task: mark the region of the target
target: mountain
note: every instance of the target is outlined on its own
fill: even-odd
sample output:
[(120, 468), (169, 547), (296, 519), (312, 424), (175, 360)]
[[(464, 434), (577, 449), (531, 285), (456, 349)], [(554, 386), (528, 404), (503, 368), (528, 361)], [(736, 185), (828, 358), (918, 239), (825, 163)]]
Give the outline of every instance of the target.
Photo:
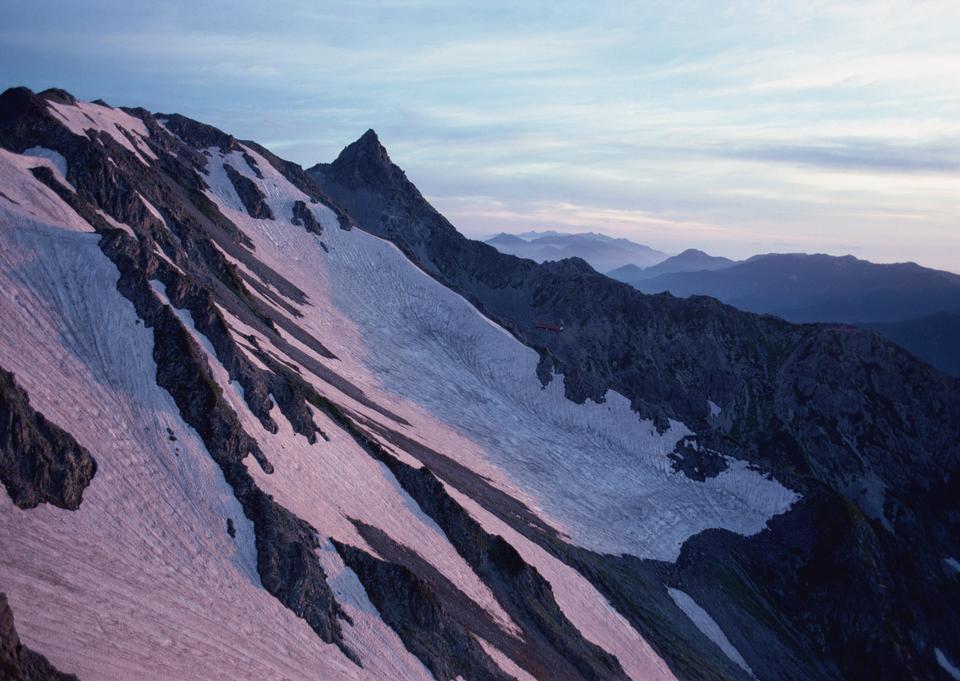
[(596, 233), (568, 234), (559, 234), (555, 232), (529, 232), (522, 235), (514, 235), (502, 233), (493, 237), (486, 242), (502, 252), (533, 260), (537, 262), (554, 261), (575, 257), (583, 259), (598, 271), (604, 272), (629, 264), (638, 264), (644, 267), (655, 264), (667, 258), (667, 254), (626, 239), (619, 239)]
[(772, 254), (755, 256), (740, 264), (722, 259), (705, 260), (695, 251), (692, 260), (705, 266), (685, 268), (674, 266), (672, 258), (647, 269), (626, 267), (610, 272), (609, 276), (632, 285), (639, 290), (650, 293), (666, 291), (679, 296), (708, 295), (745, 310), (774, 314), (795, 322), (843, 322), (854, 323), (877, 331), (941, 370), (953, 375), (960, 375), (955, 347), (960, 347), (956, 310), (960, 312), (960, 275), (925, 268), (912, 263), (881, 265), (847, 256), (841, 257), (799, 254)]
[(960, 377), (960, 313), (940, 312), (928, 316), (891, 323), (869, 324), (861, 325), (879, 333), (900, 345), (921, 359), (951, 375)]
[(774, 314), (795, 322), (885, 323), (899, 321), (946, 310), (960, 310), (960, 275), (922, 267), (914, 263), (876, 264), (849, 256), (840, 257), (818, 254), (767, 254), (755, 256), (741, 263), (720, 270), (668, 273), (649, 279), (631, 282), (639, 290), (649, 293), (669, 292), (677, 296), (708, 295), (745, 310)]
[[(564, 233), (553, 230), (542, 230), (538, 231), (529, 231), (516, 234), (517, 237), (527, 241), (541, 237), (556, 236), (563, 236)], [(584, 236), (596, 236), (596, 233), (585, 233)]]
[(504, 248), (524, 248), (528, 243), (528, 241), (518, 235), (514, 235), (506, 233), (501, 233), (489, 239), (486, 242), (496, 247), (501, 246)]
[(737, 262), (721, 256), (712, 256), (702, 251), (695, 249), (688, 249), (677, 255), (670, 257), (650, 267), (642, 268), (635, 265), (627, 265), (608, 272), (607, 275), (619, 281), (631, 284), (636, 281), (653, 278), (663, 274), (678, 272), (687, 272), (723, 269), (735, 265)]
[(960, 384), (872, 332), (843, 326), (801, 325), (737, 310), (712, 299), (648, 296), (598, 273), (580, 258), (537, 264), (465, 238), (426, 202), (370, 130), (331, 162), (305, 171), (262, 148), (185, 117), (78, 101), (65, 92), (15, 89), (0, 94), (0, 478), (0, 582), (10, 608), (0, 607), (2, 673), (19, 678), (73, 674), (80, 679), (561, 679), (936, 679), (960, 656), (960, 605), (956, 537), (960, 535)]
[[(908, 550), (894, 546), (909, 534), (911, 545), (937, 534), (917, 513), (936, 523), (907, 496), (896, 478), (939, 488), (925, 499), (941, 499), (955, 472), (954, 464), (932, 463), (939, 456), (925, 444), (908, 445), (902, 436), (913, 428), (875, 410), (881, 403), (894, 404), (927, 422), (920, 430), (954, 451), (941, 434), (956, 427), (930, 415), (926, 401), (905, 408), (911, 390), (927, 391), (935, 385), (943, 406), (957, 404), (957, 385), (878, 337), (846, 327), (800, 326), (739, 312), (709, 299), (638, 295), (628, 287), (597, 274), (578, 258), (536, 266), (464, 238), (430, 206), (369, 134), (346, 149), (334, 163), (310, 169), (326, 192), (355, 216), (366, 229), (393, 242), (427, 273), (456, 291), (539, 353), (538, 375), (547, 387), (562, 374), (565, 394), (576, 402), (603, 401), (612, 390), (626, 397), (638, 414), (664, 429), (677, 420), (695, 431), (707, 450), (678, 448), (672, 453), (675, 467), (696, 479), (711, 479), (729, 456), (748, 461), (802, 491), (802, 501), (767, 524), (770, 531), (746, 540), (706, 532), (685, 544), (672, 574), (701, 601), (710, 598), (709, 614), (725, 632), (750, 632), (751, 641), (733, 640), (736, 649), (750, 648), (749, 666), (758, 675), (799, 678), (896, 678), (913, 665), (877, 642), (913, 626), (899, 623), (886, 586), (896, 583), (913, 608), (935, 594), (921, 595), (923, 581), (955, 580), (940, 558), (929, 558), (935, 578), (926, 567), (905, 568)], [(621, 560), (590, 560), (592, 570), (616, 607), (675, 663), (689, 653), (676, 651), (665, 632), (649, 626), (650, 591), (637, 591), (651, 565), (624, 555)], [(887, 512), (912, 506), (902, 517), (913, 529), (893, 530)], [(561, 334), (542, 331), (534, 321), (540, 319), (565, 320)], [(744, 616), (741, 603), (748, 593), (752, 615)], [(870, 621), (892, 626), (883, 634)], [(931, 471), (921, 483), (918, 465)], [(777, 613), (762, 625), (763, 613)], [(885, 379), (871, 376), (878, 366)]]

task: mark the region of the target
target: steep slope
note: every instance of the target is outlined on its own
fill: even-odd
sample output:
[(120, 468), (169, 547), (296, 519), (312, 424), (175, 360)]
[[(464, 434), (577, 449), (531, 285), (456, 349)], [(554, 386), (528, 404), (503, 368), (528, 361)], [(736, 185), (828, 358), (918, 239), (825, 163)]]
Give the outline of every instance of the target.
[(666, 273), (683, 272), (708, 271), (723, 269), (735, 265), (736, 261), (720, 256), (712, 256), (702, 251), (695, 249), (689, 249), (649, 267), (641, 268), (634, 265), (629, 265), (607, 272), (610, 277), (629, 284), (646, 279), (651, 279)]
[(526, 239), (507, 234), (497, 235), (486, 242), (502, 252), (540, 262), (578, 257), (586, 261), (599, 271), (606, 271), (630, 264), (646, 267), (656, 264), (667, 258), (667, 254), (623, 238), (614, 238), (598, 233), (566, 234), (546, 233), (541, 235), (535, 233)]
[[(674, 559), (686, 538), (711, 526), (752, 534), (796, 499), (794, 492), (735, 461), (723, 474), (694, 486), (665, 456), (689, 431), (679, 422), (660, 434), (612, 393), (604, 404), (579, 405), (566, 400), (560, 379), (544, 392), (536, 375), (538, 356), (477, 312), (467, 301), (424, 274), (391, 244), (360, 230), (300, 170), (259, 148), (179, 116), (82, 103), (57, 90), (37, 95), (19, 88), (0, 96), (2, 213), (0, 364), (13, 371), (34, 407), (95, 455), (98, 469), (77, 510), (0, 508), (1, 572), (24, 642), (79, 678), (455, 678), (672, 679), (675, 667), (695, 678), (743, 678), (742, 671), (667, 599), (657, 603), (671, 648), (654, 647), (573, 564), (615, 549), (651, 559)], [(644, 524), (621, 514), (625, 504), (647, 509)], [(584, 476), (589, 466), (610, 468), (610, 476)]]
[(847, 256), (842, 257), (801, 254), (768, 254), (756, 256), (742, 263), (716, 271), (676, 272), (629, 282), (643, 292), (656, 293), (667, 291), (677, 296), (709, 295), (744, 310), (774, 314), (795, 322), (884, 323), (914, 318), (941, 311), (960, 310), (960, 275), (925, 268), (913, 263), (877, 264)]
[[(845, 327), (800, 326), (736, 311), (707, 298), (649, 297), (595, 273), (585, 262), (576, 259), (538, 265), (466, 239), (430, 207), (369, 131), (331, 163), (310, 169), (323, 189), (370, 231), (391, 240), (429, 274), (466, 297), (540, 355), (539, 376), (549, 390), (555, 372), (563, 376), (565, 394), (575, 401), (602, 400), (609, 389), (626, 396), (641, 417), (651, 418), (662, 433), (678, 420), (697, 433), (695, 441), (681, 440), (671, 455), (675, 468), (700, 481), (725, 470), (731, 456), (748, 459), (804, 495), (802, 499), (755, 537), (741, 540), (710, 531), (687, 542), (673, 567), (596, 555), (576, 563), (632, 622), (666, 650), (670, 648), (650, 623), (650, 592), (640, 588), (652, 570), (684, 587), (724, 631), (756, 675), (783, 678), (899, 678), (910, 675), (932, 678), (939, 674), (938, 653), (958, 633), (958, 612), (942, 593), (957, 594), (957, 578), (945, 560), (955, 552), (957, 502), (949, 490), (957, 483), (959, 386), (877, 336)], [(563, 320), (563, 332), (547, 331), (536, 321)]]

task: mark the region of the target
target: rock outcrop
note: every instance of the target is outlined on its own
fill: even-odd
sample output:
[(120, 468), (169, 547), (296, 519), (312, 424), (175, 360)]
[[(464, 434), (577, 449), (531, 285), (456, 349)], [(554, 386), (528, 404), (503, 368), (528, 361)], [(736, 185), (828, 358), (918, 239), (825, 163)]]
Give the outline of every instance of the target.
[(249, 215), (254, 218), (272, 220), (274, 216), (270, 207), (265, 200), (265, 196), (254, 182), (240, 173), (232, 166), (228, 164), (222, 164), (229, 178)]
[(67, 432), (50, 421), (31, 407), (28, 395), (16, 382), (13, 374), (0, 367), (0, 479), (14, 503), (24, 509), (34, 508), (41, 503), (49, 503), (64, 509), (75, 510), (80, 507), (84, 491), (96, 473), (96, 462), (92, 455)]

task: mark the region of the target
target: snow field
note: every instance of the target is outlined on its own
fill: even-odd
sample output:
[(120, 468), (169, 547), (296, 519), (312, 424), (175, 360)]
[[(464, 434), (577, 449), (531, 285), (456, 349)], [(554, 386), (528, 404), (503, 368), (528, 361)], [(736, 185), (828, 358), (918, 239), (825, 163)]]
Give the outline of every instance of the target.
[[(38, 218), (26, 208), (0, 199), (0, 364), (14, 372), (35, 408), (70, 431), (95, 457), (99, 468), (78, 511), (65, 511), (45, 504), (27, 511), (16, 508), (5, 493), (0, 495), (0, 582), (9, 597), (23, 642), (45, 654), (58, 667), (88, 681), (217, 680), (382, 679), (420, 681), (429, 677), (420, 662), (404, 651), (392, 631), (367, 616), (347, 636), (369, 660), (365, 670), (357, 667), (263, 589), (258, 576), (252, 527), (197, 434), (183, 422), (171, 397), (156, 385), (152, 332), (139, 324), (132, 305), (116, 291), (117, 271), (96, 245), (99, 237), (81, 230), (56, 204)], [(21, 196), (33, 190), (29, 174), (17, 173), (17, 183), (4, 182), (4, 191)], [(347, 592), (359, 603), (349, 575), (340, 574), (338, 584)], [(37, 162), (32, 159), (3, 164), (4, 171)], [(226, 534), (227, 517), (235, 523), (235, 539)]]
[[(419, 439), (471, 468), (524, 501), (570, 535), (574, 542), (597, 551), (668, 560), (676, 559), (683, 542), (692, 535), (715, 526), (750, 535), (764, 528), (767, 519), (789, 508), (797, 495), (735, 460), (725, 472), (701, 484), (673, 471), (667, 455), (689, 431), (679, 422), (661, 437), (649, 421), (640, 421), (622, 396), (609, 392), (605, 403), (577, 405), (564, 398), (561, 376), (542, 389), (535, 373), (537, 355), (478, 313), (467, 302), (417, 269), (391, 244), (358, 230), (340, 230), (331, 211), (319, 205), (312, 208), (326, 229), (322, 238), (331, 252), (318, 248), (315, 236), (289, 223), (293, 201), (306, 198), (252, 151), (265, 177), (259, 181), (237, 151), (221, 160), (218, 150), (210, 149), (210, 195), (256, 244), (256, 257), (283, 274), (309, 296), (298, 323), (333, 351), (341, 361), (327, 364), (411, 422)], [(261, 186), (277, 220), (255, 220), (246, 215), (221, 166), (224, 159)]]

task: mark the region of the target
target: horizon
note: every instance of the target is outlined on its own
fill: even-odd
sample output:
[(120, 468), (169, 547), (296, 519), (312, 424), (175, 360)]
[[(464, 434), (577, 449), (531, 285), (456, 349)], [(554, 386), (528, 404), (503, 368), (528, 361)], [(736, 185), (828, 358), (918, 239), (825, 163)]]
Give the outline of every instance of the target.
[[(931, 267), (915, 261), (909, 260), (882, 262), (859, 257), (851, 253), (828, 253), (820, 251), (768, 251), (754, 253), (742, 258), (730, 258), (738, 264), (756, 257), (778, 255), (824, 256), (839, 258), (851, 257), (858, 260), (880, 265), (912, 265), (940, 271), (950, 274), (960, 275), (960, 271)], [(525, 232), (501, 232), (471, 237), (486, 242), (503, 235), (518, 237), (528, 241), (543, 236), (591, 236), (598, 235), (610, 238), (620, 239), (626, 237), (616, 237), (600, 232), (558, 232), (554, 230), (529, 230)], [(730, 257), (723, 253), (709, 252), (695, 246), (690, 246), (674, 251), (669, 251), (657, 248), (650, 244), (637, 242), (629, 239), (635, 245), (646, 246), (665, 253), (668, 258), (676, 256), (690, 250), (697, 251), (712, 256)], [(642, 266), (638, 269), (647, 269)]]
[(909, 262), (952, 272), (960, 271), (960, 87), (950, 75), (960, 71), (960, 4), (889, 2), (818, 2), (799, 8), (783, 1), (753, 8), (736, 2), (659, 4), (627, 9), (603, 3), (587, 12), (570, 5), (455, 7), (426, 0), (307, 6), (288, 1), (267, 9), (248, 2), (205, 6), (128, 4), (100, 0), (78, 7), (62, 2), (9, 2), (1, 10), (0, 43), (8, 56), (0, 66), (0, 83), (40, 90), (57, 86), (82, 99), (186, 115), (262, 145), (304, 167), (331, 160), (366, 129), (375, 128), (393, 160), (460, 231), (473, 238), (538, 230), (604, 233), (675, 254), (691, 247), (738, 260), (767, 251), (848, 255), (878, 263)]

